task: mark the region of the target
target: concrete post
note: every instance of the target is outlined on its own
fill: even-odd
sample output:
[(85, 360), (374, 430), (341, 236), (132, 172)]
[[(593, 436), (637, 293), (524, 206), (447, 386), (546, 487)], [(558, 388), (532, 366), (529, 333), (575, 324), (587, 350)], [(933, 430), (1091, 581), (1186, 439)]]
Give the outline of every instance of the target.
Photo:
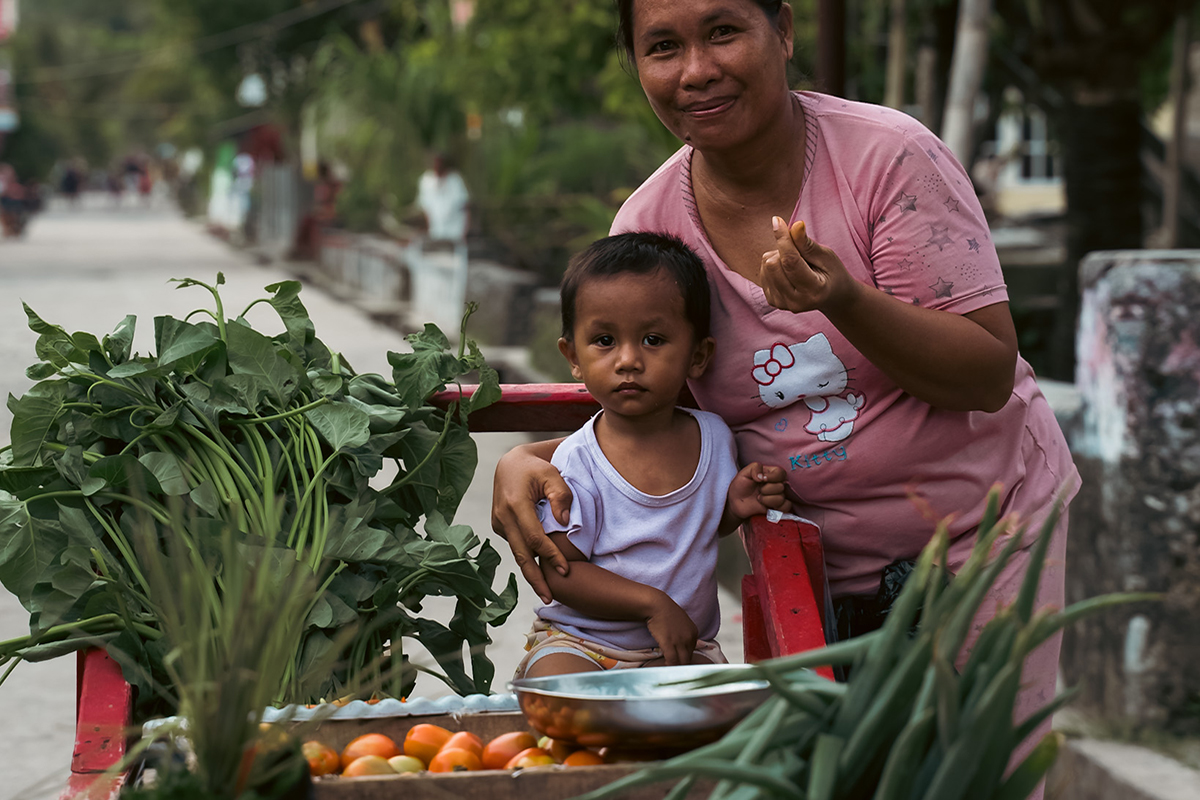
[(1109, 591), (1163, 591), (1165, 602), (1130, 606), (1087, 619), (1067, 630), (1061, 662), (1066, 682), (1084, 686), (1078, 707), (1116, 722), (1186, 731), (1200, 727), (1200, 355), (1200, 250), (1092, 252), (1080, 265), (1081, 301), (1076, 378), (1082, 401), (1080, 424), (1071, 433), (1073, 452), (1083, 478), (1082, 490), (1072, 505), (1068, 550), (1067, 595), (1069, 603)]

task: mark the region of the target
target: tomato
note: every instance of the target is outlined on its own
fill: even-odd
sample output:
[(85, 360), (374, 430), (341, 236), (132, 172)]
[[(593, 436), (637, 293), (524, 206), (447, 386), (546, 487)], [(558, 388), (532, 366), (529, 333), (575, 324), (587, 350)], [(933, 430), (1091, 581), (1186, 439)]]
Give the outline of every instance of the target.
[(473, 771), (482, 769), (482, 763), (478, 755), (473, 752), (464, 749), (444, 747), (434, 756), (429, 765), (429, 771), (433, 773), (467, 771)]
[(532, 747), (522, 751), (515, 756), (503, 768), (511, 770), (553, 765), (555, 763), (553, 757), (546, 751), (536, 747)]
[(386, 759), (377, 755), (364, 755), (352, 761), (349, 765), (345, 767), (342, 773), (344, 777), (357, 777), (369, 775), (394, 775), (395, 771)]
[(411, 774), (425, 771), (425, 764), (415, 757), (406, 755), (397, 755), (388, 759), (388, 762), (395, 772), (405, 774)]
[(606, 760), (594, 751), (586, 749), (581, 749), (569, 754), (562, 762), (566, 766), (572, 767), (577, 766), (584, 766), (599, 765), (607, 763)]
[(385, 761), (392, 756), (400, 754), (400, 750), (392, 739), (386, 735), (375, 733), (368, 733), (353, 739), (344, 749), (341, 755), (341, 761), (343, 769), (348, 768), (351, 763), (359, 758), (371, 755), (379, 757)]
[(302, 743), (302, 753), (309, 765), (311, 776), (318, 776), (336, 773), (341, 767), (339, 755), (333, 748), (321, 742), (312, 740)]
[(526, 731), (516, 731), (498, 735), (484, 746), (481, 759), (485, 769), (505, 769), (508, 762), (519, 753), (527, 749), (536, 747), (537, 741), (533, 734)]
[(450, 731), (439, 726), (427, 723), (421, 723), (412, 727), (406, 735), (404, 743), (404, 754), (416, 757), (427, 765), (452, 736)]
[(439, 751), (451, 749), (461, 749), (474, 753), (477, 757), (482, 758), (483, 743), (479, 736), (469, 731), (460, 731), (453, 734), (446, 742)]

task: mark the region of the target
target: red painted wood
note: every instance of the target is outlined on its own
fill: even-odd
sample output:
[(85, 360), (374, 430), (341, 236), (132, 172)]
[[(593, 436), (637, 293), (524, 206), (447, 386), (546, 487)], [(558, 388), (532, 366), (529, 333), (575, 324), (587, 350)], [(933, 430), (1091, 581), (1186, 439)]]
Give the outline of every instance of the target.
[(132, 688), (124, 679), (119, 665), (102, 649), (91, 648), (83, 656), (83, 670), (79, 683), (79, 693), (77, 699), (77, 727), (75, 747), (72, 763), (72, 772), (83, 774), (104, 772), (119, 762), (126, 753), (126, 740), (131, 728)]
[(60, 800), (116, 800), (119, 796), (122, 788), (126, 782), (126, 773), (73, 773), (69, 776), (67, 785), (60, 796)]
[[(768, 647), (773, 656), (788, 655), (826, 646), (821, 610), (824, 596), (824, 579), (822, 575), (819, 585), (820, 595), (815, 591), (808, 567), (804, 528), (812, 528), (808, 541), (814, 541), (812, 533), (819, 537), (819, 531), (813, 526), (792, 521), (770, 523), (763, 517), (754, 517), (743, 530), (748, 554), (758, 591), (758, 604), (761, 609)], [(832, 671), (828, 666), (817, 670), (819, 674), (832, 680)], [(823, 599), (818, 605), (817, 596)]]
[(769, 659), (772, 655), (762, 611), (756, 575), (744, 575), (741, 586), (743, 637), (743, 657), (746, 664)]
[[(469, 418), (469, 429), (474, 432), (567, 432), (576, 430), (600, 409), (599, 405), (582, 384), (565, 384), (505, 384), (501, 386), (502, 398), (495, 403), (471, 414)], [(468, 385), (462, 387), (461, 394), (457, 386), (436, 394), (429, 400), (433, 405), (443, 408), (460, 399), (462, 395), (470, 395), (477, 387)]]

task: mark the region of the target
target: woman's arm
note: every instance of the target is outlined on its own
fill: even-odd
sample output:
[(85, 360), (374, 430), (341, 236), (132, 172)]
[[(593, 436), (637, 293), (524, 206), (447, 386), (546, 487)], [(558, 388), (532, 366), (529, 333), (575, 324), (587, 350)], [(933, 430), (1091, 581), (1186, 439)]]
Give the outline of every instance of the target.
[(999, 303), (962, 315), (907, 304), (854, 279), (834, 252), (809, 239), (804, 221), (797, 221), (790, 228), (777, 216), (772, 220), (778, 248), (763, 255), (759, 281), (768, 304), (797, 313), (816, 311), (823, 313), (861, 354), (891, 378), (901, 389), (933, 406), (946, 409), (996, 411), (1006, 405), (1013, 388), (1017, 349), (1015, 329), (1006, 303)]
[(539, 558), (564, 576), (570, 571), (567, 560), (546, 535), (535, 506), (543, 498), (549, 501), (550, 508), (556, 519), (565, 525), (568, 521), (573, 496), (558, 471), (549, 463), (562, 438), (521, 445), (512, 449), (501, 458), (496, 467), (493, 486), (492, 529), (506, 539), (522, 575), (544, 603), (552, 602), (553, 595), (543, 576), (543, 571), (538, 562)]
[(542, 569), (545, 580), (559, 602), (586, 616), (600, 619), (644, 622), (660, 648), (667, 665), (689, 664), (698, 638), (698, 630), (686, 612), (663, 591), (628, 579), (588, 562), (581, 552), (570, 542), (567, 534), (559, 532), (548, 536), (555, 546), (572, 564), (569, 575), (564, 575), (544, 564)]

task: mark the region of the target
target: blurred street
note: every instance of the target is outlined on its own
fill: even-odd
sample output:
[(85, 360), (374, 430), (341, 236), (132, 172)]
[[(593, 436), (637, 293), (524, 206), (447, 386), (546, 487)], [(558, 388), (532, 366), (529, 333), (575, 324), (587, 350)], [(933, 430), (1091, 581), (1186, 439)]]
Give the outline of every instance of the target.
[[(153, 317), (162, 313), (180, 317), (211, 302), (203, 289), (176, 290), (169, 279), (188, 276), (209, 282), (221, 270), (228, 281), (222, 293), (229, 317), (263, 294), (263, 286), (291, 277), (280, 268), (259, 266), (248, 256), (205, 234), (198, 224), (186, 220), (166, 204), (115, 207), (104, 197), (86, 197), (78, 209), (55, 205), (34, 220), (24, 240), (0, 242), (0, 393), (21, 394), (31, 386), (24, 369), (35, 361), (33, 347), (36, 337), (27, 327), (22, 300), (43, 318), (71, 330), (107, 334), (128, 313), (139, 318), (135, 350), (152, 350)], [(0, 719), (7, 721), (0, 739), (7, 757), (0, 762), (0, 797), (18, 800), (57, 798), (68, 773), (74, 736), (75, 662), (68, 657), (42, 663), (19, 665), (0, 689)], [(364, 313), (311, 287), (301, 294), (322, 340), (344, 354), (357, 370), (390, 373), (385, 353), (408, 347), (399, 332), (372, 322)], [(477, 476), (455, 521), (470, 525), (480, 537), (491, 536), (489, 517), (491, 478), (497, 458), (527, 437), (520, 434), (480, 434)], [(506, 691), (505, 683), (520, 657), (536, 597), (522, 586), (519, 604), (505, 627), (493, 633), (496, 642), (488, 651), (496, 666), (495, 691)], [(741, 630), (736, 597), (722, 594), (725, 621), (720, 642), (731, 660), (741, 661)], [(12, 596), (0, 589), (0, 640), (28, 633), (28, 615)], [(449, 692), (441, 683), (422, 675), (416, 694), (437, 697)], [(278, 323), (269, 307), (261, 305), (252, 316), (256, 325), (272, 331)], [(505, 559), (498, 572), (497, 586), (514, 567), (503, 541), (492, 541)], [(0, 441), (8, 443), (10, 417), (6, 411), (0, 427)], [(434, 614), (450, 613), (451, 604), (428, 603)]]

